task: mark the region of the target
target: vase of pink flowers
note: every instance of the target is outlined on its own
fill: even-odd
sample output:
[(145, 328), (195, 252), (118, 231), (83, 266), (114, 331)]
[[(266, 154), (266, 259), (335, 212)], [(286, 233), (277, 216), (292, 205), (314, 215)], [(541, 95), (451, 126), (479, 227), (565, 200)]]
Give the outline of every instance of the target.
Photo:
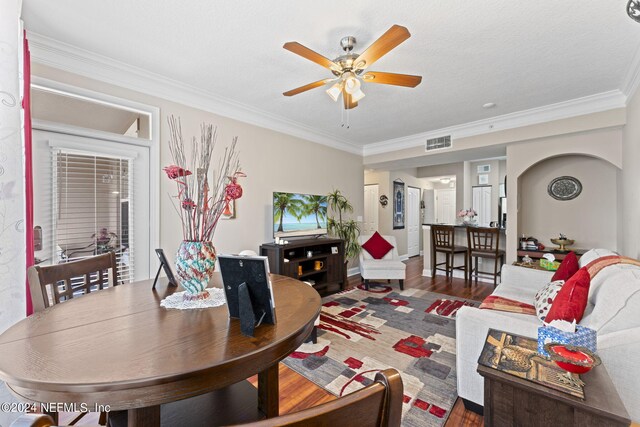
[(169, 178), (176, 183), (178, 192), (175, 197), (174, 207), (180, 216), (182, 228), (183, 240), (179, 247), (176, 257), (176, 272), (181, 286), (186, 290), (185, 299), (201, 299), (209, 297), (206, 288), (215, 267), (216, 253), (212, 240), (219, 221), (224, 211), (229, 209), (229, 205), (232, 201), (241, 197), (243, 193), (242, 188), (238, 182), (238, 178), (245, 176), (241, 171), (238, 155), (236, 150), (237, 136), (225, 150), (218, 169), (212, 171), (213, 182), (209, 183), (209, 171), (217, 134), (216, 129), (211, 125), (201, 125), (201, 140), (192, 139), (192, 152), (191, 161), (187, 162), (180, 121), (171, 115), (168, 119), (170, 132), (169, 145), (174, 164), (163, 168)]
[(477, 213), (474, 209), (470, 208), (468, 209), (464, 209), (460, 210), (457, 214), (457, 217), (462, 218), (463, 223), (466, 224), (471, 224), (475, 223), (475, 219), (477, 215)]

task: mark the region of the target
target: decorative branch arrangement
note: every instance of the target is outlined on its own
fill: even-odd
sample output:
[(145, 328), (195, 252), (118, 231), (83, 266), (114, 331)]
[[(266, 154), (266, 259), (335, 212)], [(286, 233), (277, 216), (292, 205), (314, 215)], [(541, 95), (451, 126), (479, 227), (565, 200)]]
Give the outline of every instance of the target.
[(214, 184), (210, 186), (207, 178), (217, 137), (217, 129), (212, 125), (201, 124), (201, 137), (199, 143), (194, 136), (192, 142), (192, 154), (190, 163), (188, 163), (182, 133), (180, 120), (171, 115), (168, 119), (169, 131), (169, 146), (174, 164), (163, 168), (169, 179), (176, 182), (178, 190), (177, 198), (179, 203), (174, 205), (181, 219), (184, 241), (211, 241), (220, 217), (231, 201), (240, 198), (243, 192), (237, 178), (247, 176), (241, 172), (238, 153), (236, 151), (237, 136), (233, 138), (231, 145), (225, 149), (224, 155), (220, 160), (217, 171), (213, 170)]

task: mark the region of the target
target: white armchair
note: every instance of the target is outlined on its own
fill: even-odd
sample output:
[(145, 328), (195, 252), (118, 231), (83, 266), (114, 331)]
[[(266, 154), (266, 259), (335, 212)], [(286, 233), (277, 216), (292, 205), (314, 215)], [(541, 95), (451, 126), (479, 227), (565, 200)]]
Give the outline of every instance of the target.
[[(406, 265), (400, 261), (397, 249), (397, 244), (394, 236), (384, 235), (383, 238), (393, 246), (393, 249), (386, 254), (382, 259), (374, 259), (366, 250), (362, 249), (359, 256), (359, 265), (361, 277), (364, 281), (366, 290), (369, 290), (369, 280), (379, 279), (384, 280), (399, 280), (400, 289), (403, 290), (404, 281), (406, 274)], [(358, 237), (358, 242), (361, 246), (371, 238), (371, 235), (362, 235)]]

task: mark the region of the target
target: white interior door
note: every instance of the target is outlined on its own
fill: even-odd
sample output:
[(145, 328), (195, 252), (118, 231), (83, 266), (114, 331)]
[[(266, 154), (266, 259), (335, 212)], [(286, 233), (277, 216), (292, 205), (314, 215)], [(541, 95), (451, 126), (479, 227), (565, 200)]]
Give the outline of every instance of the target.
[(478, 213), (477, 221), (478, 225), (486, 227), (490, 225), (491, 220), (492, 204), (492, 186), (477, 186), (473, 187), (472, 196), (473, 209)]
[(367, 235), (373, 234), (376, 231), (378, 231), (378, 208), (379, 188), (378, 184), (364, 185), (364, 220), (362, 230), (362, 234)]
[(407, 210), (406, 214), (407, 216), (407, 226), (408, 234), (407, 239), (408, 249), (407, 247), (409, 257), (419, 255), (420, 247), (419, 249), (420, 241), (420, 219), (419, 221), (420, 213), (420, 189), (412, 187), (408, 187)]
[(435, 189), (436, 207), (436, 223), (455, 224), (456, 220), (456, 189)]
[(127, 273), (126, 280), (140, 280), (149, 278), (150, 258), (150, 152), (149, 147), (46, 131), (34, 130), (33, 135), (34, 159), (34, 225), (42, 228), (42, 246), (34, 255), (43, 261), (43, 265), (57, 263), (102, 253), (107, 250), (115, 250), (118, 259), (120, 274)]

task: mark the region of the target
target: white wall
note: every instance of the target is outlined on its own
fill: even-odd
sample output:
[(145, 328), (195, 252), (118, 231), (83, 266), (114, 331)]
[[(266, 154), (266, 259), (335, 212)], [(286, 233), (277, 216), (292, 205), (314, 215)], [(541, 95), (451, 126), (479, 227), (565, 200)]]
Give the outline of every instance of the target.
[(435, 177), (449, 175), (456, 175), (456, 211), (466, 208), (464, 205), (465, 181), (464, 164), (460, 162), (458, 163), (453, 163), (423, 167), (418, 168), (418, 172), (417, 176), (421, 178)]
[[(0, 334), (26, 315), (26, 304), (25, 239), (24, 226), (25, 212), (24, 208), (23, 161), (23, 151), (21, 133), (22, 127), (20, 115), (21, 103), (19, 72), (19, 61), (22, 48), (19, 19), (21, 2), (17, 0), (0, 0), (0, 62), (2, 70), (0, 74), (0, 165), (0, 211), (2, 215), (0, 234)], [(20, 414), (0, 411), (0, 425), (7, 426)], [(4, 383), (0, 382), (0, 402), (12, 402), (16, 401), (6, 388)]]
[[(606, 161), (592, 157), (571, 155), (556, 157), (542, 161), (528, 169), (520, 178), (521, 205), (520, 214), (520, 233), (538, 238), (540, 242), (549, 247), (555, 247), (549, 239), (562, 233), (575, 240), (574, 247), (587, 249), (597, 247), (609, 248), (614, 250), (618, 249), (617, 234), (617, 217), (616, 213), (617, 199), (617, 168)], [(566, 175), (574, 177), (580, 181), (583, 187), (581, 194), (577, 198), (567, 201), (557, 201), (547, 194), (547, 186), (552, 179)]]
[(234, 136), (238, 136), (238, 147), (242, 169), (248, 175), (240, 181), (244, 189), (244, 196), (236, 202), (236, 219), (221, 221), (214, 237), (214, 244), (219, 253), (236, 253), (244, 249), (251, 249), (257, 252), (261, 243), (272, 240), (272, 191), (278, 191), (326, 194), (335, 188), (342, 190), (354, 206), (354, 216), (363, 215), (363, 199), (364, 171), (361, 157), (291, 136), (244, 123), (166, 100), (104, 83), (38, 64), (33, 66), (33, 74), (44, 78), (158, 107), (161, 112), (161, 141), (160, 164), (156, 165), (155, 171), (160, 177), (160, 244), (172, 259), (182, 238), (179, 220), (166, 193), (175, 194), (174, 183), (168, 180), (161, 171), (161, 167), (172, 163), (167, 144), (168, 127), (166, 117), (172, 114), (181, 118), (183, 135), (187, 141), (193, 136), (199, 136), (201, 122), (213, 123), (218, 126), (218, 142), (214, 156), (214, 166), (218, 158)]

